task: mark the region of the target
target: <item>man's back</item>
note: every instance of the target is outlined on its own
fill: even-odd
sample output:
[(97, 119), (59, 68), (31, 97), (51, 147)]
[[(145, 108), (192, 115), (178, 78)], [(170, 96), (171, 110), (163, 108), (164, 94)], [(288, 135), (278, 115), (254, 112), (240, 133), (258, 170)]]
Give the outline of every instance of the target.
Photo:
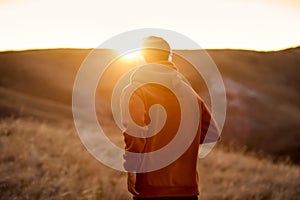
[[(199, 119), (197, 134), (187, 131), (184, 133), (186, 136), (195, 135), (191, 144), (186, 151), (182, 152), (181, 156), (173, 162), (159, 170), (143, 173), (137, 173), (136, 185), (136, 189), (139, 193), (141, 197), (181, 196), (195, 196), (199, 194), (198, 187), (197, 159), (199, 144), (202, 143), (209, 125), (211, 117), (205, 105), (196, 93), (189, 87), (182, 87), (187, 84), (179, 77), (174, 75), (174, 70), (171, 63), (163, 63), (169, 66), (169, 70), (161, 72), (159, 67), (149, 68), (144, 72), (138, 69), (132, 77), (132, 83), (137, 82), (144, 84), (133, 93), (129, 106), (130, 114), (133, 120), (141, 126), (147, 126), (151, 120), (160, 120), (159, 116), (155, 116), (155, 113), (151, 113), (153, 115), (150, 121), (150, 110), (151, 106), (158, 104), (164, 107), (167, 115), (166, 121), (162, 129), (156, 134), (150, 137), (140, 138), (136, 138), (124, 132), (126, 147), (126, 151), (141, 153), (147, 153), (159, 150), (169, 144), (173, 140), (177, 133), (182, 119), (181, 107), (177, 96), (168, 88), (162, 85), (152, 83), (148, 83), (147, 78), (141, 78), (147, 75), (155, 79), (162, 77), (166, 83), (169, 83), (178, 90), (183, 89), (194, 96), (197, 100), (200, 116), (193, 116), (194, 110), (184, 110), (191, 113), (189, 121)], [(160, 162), (157, 160), (147, 159), (143, 159), (139, 165), (149, 166), (151, 162)], [(125, 157), (125, 166), (133, 165), (138, 163), (130, 163)], [(154, 126), (160, 122), (153, 121)], [(173, 151), (181, 151), (180, 147)]]

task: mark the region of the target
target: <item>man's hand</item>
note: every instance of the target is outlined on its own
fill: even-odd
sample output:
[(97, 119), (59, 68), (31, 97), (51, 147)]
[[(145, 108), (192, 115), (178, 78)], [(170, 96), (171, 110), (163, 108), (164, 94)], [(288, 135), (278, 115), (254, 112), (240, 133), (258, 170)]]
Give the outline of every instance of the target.
[(136, 180), (136, 173), (129, 173), (128, 171), (127, 177), (127, 181), (128, 191), (135, 196), (139, 195), (139, 193), (137, 192), (135, 188)]

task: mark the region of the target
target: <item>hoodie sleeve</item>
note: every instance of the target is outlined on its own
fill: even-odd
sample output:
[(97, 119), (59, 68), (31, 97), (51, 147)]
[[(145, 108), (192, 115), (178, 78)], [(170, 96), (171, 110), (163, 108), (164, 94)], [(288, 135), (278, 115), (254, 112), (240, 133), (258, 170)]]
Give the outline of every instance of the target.
[(142, 137), (136, 137), (132, 136), (128, 131), (130, 125), (131, 127), (131, 123), (135, 123), (140, 126), (142, 127), (146, 126), (145, 121), (145, 108), (144, 103), (139, 95), (137, 95), (135, 91), (130, 98), (128, 107), (130, 116), (129, 117), (128, 115), (123, 113), (129, 113), (126, 110), (126, 105), (122, 104), (125, 102), (121, 102), (122, 120), (122, 122), (125, 128), (125, 130), (123, 133), (125, 145), (124, 164), (124, 168), (129, 171), (132, 171), (132, 169), (137, 169), (137, 165), (141, 163), (140, 159), (136, 160), (136, 157), (132, 158), (129, 152), (136, 153), (142, 153), (144, 150), (146, 139)]
[(217, 124), (211, 113), (208, 108), (201, 99), (200, 103), (201, 107), (201, 135), (200, 144), (202, 144), (216, 142), (220, 141), (221, 137), (220, 136), (221, 134)]

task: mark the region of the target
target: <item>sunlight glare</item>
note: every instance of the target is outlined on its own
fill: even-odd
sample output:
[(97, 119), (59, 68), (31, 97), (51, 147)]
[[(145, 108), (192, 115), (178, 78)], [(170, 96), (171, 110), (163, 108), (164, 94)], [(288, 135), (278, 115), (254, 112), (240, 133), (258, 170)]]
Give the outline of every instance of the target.
[[(300, 28), (299, 24), (300, 18), (300, 7), (299, 0), (265, 0), (243, 1), (226, 0), (222, 1), (213, 0), (211, 1), (201, 0), (189, 2), (189, 9), (182, 10), (181, 4), (174, 4), (172, 0), (160, 1), (159, 9), (155, 3), (149, 5), (137, 0), (132, 0), (135, 7), (127, 6), (126, 1), (119, 1), (117, 9), (114, 1), (107, 1), (105, 7), (101, 1), (92, 0), (87, 3), (83, 1), (61, 0), (44, 1), (30, 0), (0, 0), (0, 19), (9, 19), (1, 21), (0, 51), (48, 48), (95, 48), (107, 38), (122, 32), (147, 26), (166, 28), (188, 36), (205, 49), (215, 49), (226, 48), (256, 50), (276, 50), (300, 45)], [(165, 9), (170, 7), (168, 16), (174, 16), (173, 20), (165, 20)], [(144, 15), (144, 9), (155, 10), (155, 15)], [(185, 45), (171, 44), (173, 49), (186, 49)], [(136, 57), (130, 53), (123, 57), (130, 60)], [(118, 13), (117, 16), (108, 18), (112, 13)], [(182, 11), (182, 15), (177, 15), (178, 11)], [(184, 15), (186, 20), (181, 20)], [(117, 26), (122, 22), (123, 26)], [(105, 8), (99, 12), (101, 7)]]
[(141, 52), (139, 51), (133, 51), (135, 52), (131, 52), (122, 56), (124, 58), (128, 60), (132, 60), (138, 58), (140, 56)]

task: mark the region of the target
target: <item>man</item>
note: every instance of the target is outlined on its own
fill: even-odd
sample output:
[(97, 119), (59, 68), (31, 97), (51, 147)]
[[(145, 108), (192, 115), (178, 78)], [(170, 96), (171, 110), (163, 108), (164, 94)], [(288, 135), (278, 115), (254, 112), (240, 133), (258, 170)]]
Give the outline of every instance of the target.
[[(197, 160), (199, 145), (205, 142), (215, 142), (219, 140), (220, 132), (207, 107), (202, 100), (184, 80), (182, 76), (178, 73), (175, 64), (169, 61), (171, 52), (170, 46), (164, 39), (155, 36), (151, 36), (144, 39), (142, 54), (147, 64), (137, 68), (131, 77), (131, 84), (123, 90), (121, 106), (122, 116), (122, 122), (126, 129), (124, 133), (125, 148), (126, 152), (124, 156), (125, 161), (124, 166), (128, 173), (127, 183), (129, 192), (133, 195), (133, 198), (138, 200), (149, 199), (173, 200), (177, 199), (186, 200), (198, 199), (199, 192), (198, 185)], [(145, 155), (151, 153), (156, 153), (166, 148), (171, 148), (168, 154), (164, 154), (158, 158)], [(165, 113), (151, 108), (158, 104), (164, 108)], [(166, 160), (171, 160), (170, 162), (163, 162)], [(132, 156), (134, 155), (140, 155), (140, 157)], [(196, 108), (193, 105), (196, 101)], [(196, 129), (191, 128), (195, 125)], [(162, 166), (161, 163), (167, 163)], [(181, 134), (178, 133), (180, 128)], [(176, 146), (173, 145), (175, 140)], [(154, 165), (154, 169), (150, 168)]]

